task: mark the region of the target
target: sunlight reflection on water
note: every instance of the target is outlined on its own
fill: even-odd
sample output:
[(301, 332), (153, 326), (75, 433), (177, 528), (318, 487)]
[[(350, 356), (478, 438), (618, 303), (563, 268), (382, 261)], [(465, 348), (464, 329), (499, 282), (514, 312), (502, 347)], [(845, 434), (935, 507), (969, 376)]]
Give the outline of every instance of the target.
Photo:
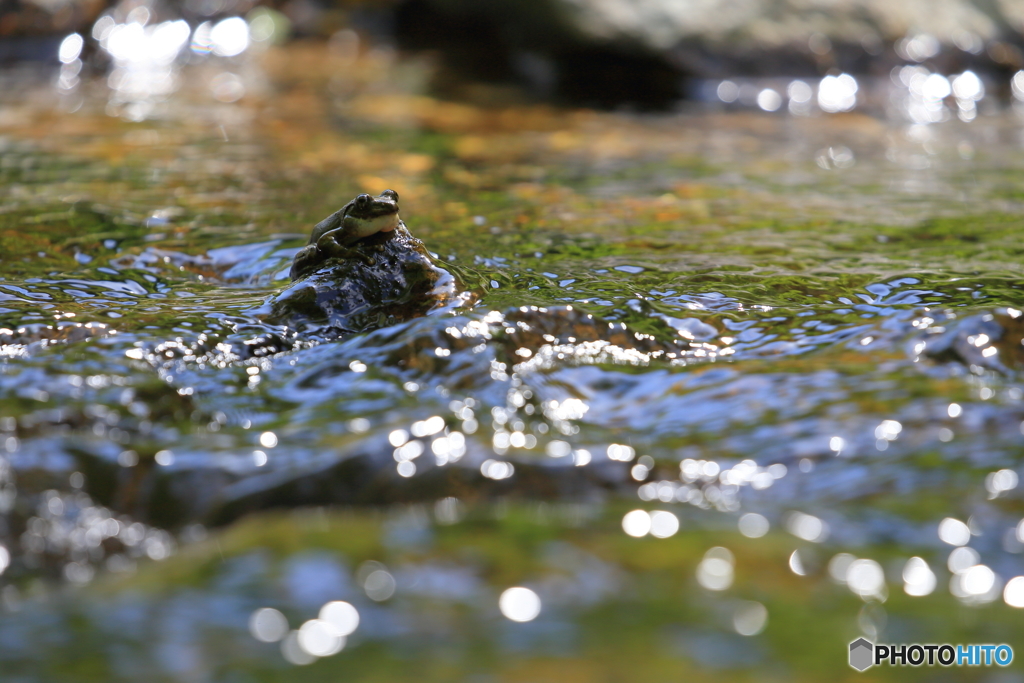
[[(430, 112), (454, 105), (411, 98), (382, 113), (355, 99), (343, 74), (331, 80), (333, 114), (357, 132), (337, 144), (316, 144), (282, 164), (260, 136), (220, 132), (171, 146), (191, 161), (146, 167), (136, 191), (101, 173), (74, 191), (126, 193), (124, 212), (88, 202), (25, 217), (51, 242), (22, 249), (26, 258), (73, 257), (0, 282), (0, 394), (13, 413), (0, 419), (0, 511), (14, 520), (0, 547), (3, 610), (29, 602), (28, 615), (0, 618), (1, 655), (37, 666), (43, 654), (10, 646), (31, 631), (73, 632), (56, 607), (33, 599), (33, 577), (49, 575), (74, 585), (189, 565), (204, 547), (214, 559), (190, 588), (167, 584), (169, 597), (139, 597), (130, 609), (166, 613), (169, 627), (137, 650), (154, 670), (172, 670), (165, 652), (206, 652), (183, 635), (219, 627), (239, 653), (303, 663), (439, 645), (468, 650), (492, 639), (501, 652), (570, 656), (590, 637), (583, 625), (639, 610), (659, 625), (644, 641), (708, 644), (708, 666), (736, 665), (735, 648), (754, 662), (779, 655), (760, 634), (787, 627), (789, 590), (837, 590), (844, 627), (880, 638), (888, 615), (904, 618), (895, 586), (923, 605), (1024, 605), (1017, 561), (1024, 544), (1016, 501), (1022, 416), (1013, 228), (941, 223), (945, 212), (990, 202), (1017, 212), (1014, 195), (987, 196), (1013, 168), (1009, 150), (1019, 125), (997, 96), (1004, 84), (971, 71), (939, 72), (927, 63), (927, 37), (910, 35), (899, 47), (908, 62), (880, 80), (839, 73), (820, 78), (716, 81), (704, 89), (722, 104), (768, 111), (745, 129), (739, 115), (639, 119), (669, 132), (653, 140), (618, 133), (633, 118), (581, 115), (581, 130), (527, 131), (535, 156), (505, 149), (516, 182), (475, 177), (474, 156), (501, 146), (479, 132), (493, 125), (514, 136), (513, 117), (457, 128), (477, 113), (461, 104), (452, 119), (422, 123), (402, 105)], [(409, 225), (490, 283), (477, 303), (352, 335), (298, 334), (250, 313), (280, 283), (309, 223), (310, 168), (351, 171), (371, 159), (368, 184), (391, 172), (390, 156), (404, 168), (467, 184), (461, 195), (433, 179)], [(69, 36), (60, 44), (59, 92), (83, 95), (82, 47), (95, 40), (112, 59), (104, 93), (111, 114), (137, 122), (179, 115), (162, 106), (183, 97), (196, 70), (211, 67), (205, 98), (242, 113), (258, 89), (257, 42), (269, 40), (267, 24), (231, 16), (193, 26), (134, 11), (100, 17), (88, 38)], [(243, 551), (208, 540), (198, 521), (229, 522), (270, 507), (380, 504), (344, 522), (321, 511), (259, 521), (258, 546), (279, 548), (280, 557), (232, 564)], [(2, 163), (10, 198), (24, 203), (28, 186), (64, 198), (70, 190), (32, 167), (45, 155), (11, 146)], [(602, 183), (529, 202), (558, 147)], [(670, 149), (684, 167), (694, 155), (715, 167), (631, 179), (636, 159), (684, 138), (692, 127), (700, 141)], [(375, 147), (380, 119), (346, 119), (348, 107), (403, 120), (401, 149)], [(484, 204), (494, 185), (515, 187), (501, 200), (538, 209), (547, 224)], [(750, 132), (788, 115), (823, 127), (770, 136)], [(417, 494), (429, 504), (370, 531), (361, 528)], [(88, 617), (110, 629), (109, 654), (136, 635), (117, 628), (112, 607)], [(96, 247), (59, 242), (85, 215), (95, 222)], [(344, 33), (330, 47), (350, 65), (359, 59), (358, 38)], [(132, 139), (153, 150), (166, 130), (137, 128)], [(437, 160), (418, 149), (440, 134), (453, 137)], [(233, 661), (232, 649), (210, 646), (210, 661)], [(194, 205), (168, 190), (176, 183), (199, 196)], [(887, 121), (824, 114), (884, 112)], [(1024, 101), (1023, 75), (1010, 82), (1012, 97)], [(630, 221), (664, 227), (633, 234)], [(681, 623), (719, 630), (678, 633)], [(341, 539), (353, 546), (310, 554)], [(964, 168), (983, 180), (964, 184)]]

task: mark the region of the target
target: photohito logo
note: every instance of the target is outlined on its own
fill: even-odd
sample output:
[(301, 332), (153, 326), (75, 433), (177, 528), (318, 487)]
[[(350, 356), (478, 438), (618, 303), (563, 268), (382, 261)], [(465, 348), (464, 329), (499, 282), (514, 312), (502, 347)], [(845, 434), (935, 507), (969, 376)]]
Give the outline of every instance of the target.
[(932, 666), (936, 664), (946, 667), (951, 666), (1008, 666), (1013, 660), (1013, 649), (1007, 644), (982, 644), (962, 645), (940, 644), (912, 644), (906, 645), (874, 644), (862, 637), (849, 644), (849, 665), (859, 671), (864, 671), (874, 665), (887, 664), (893, 666)]

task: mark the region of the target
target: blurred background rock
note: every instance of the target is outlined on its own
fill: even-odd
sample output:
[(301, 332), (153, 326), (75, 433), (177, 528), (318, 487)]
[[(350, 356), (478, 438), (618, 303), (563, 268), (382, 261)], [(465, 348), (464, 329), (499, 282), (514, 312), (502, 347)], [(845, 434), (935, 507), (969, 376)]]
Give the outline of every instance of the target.
[(1024, 4), (1007, 0), (909, 0), (901, 3), (878, 0), (563, 0), (368, 0), (364, 2), (296, 0), (263, 3), (250, 0), (189, 0), (170, 2), (108, 2), (104, 0), (16, 0), (0, 3), (0, 63), (58, 60), (58, 46), (71, 32), (85, 36), (84, 57), (96, 52), (98, 20), (110, 15), (120, 24), (135, 10), (148, 21), (184, 19), (193, 30), (204, 22), (262, 12), (276, 23), (275, 40), (327, 39), (348, 28), (377, 44), (391, 44), (406, 52), (432, 55), (434, 67), (432, 85), (435, 94), (449, 97), (490, 100), (499, 103), (522, 98), (606, 107), (626, 104), (664, 109), (684, 97), (694, 97), (699, 80), (739, 76), (811, 77), (842, 73), (884, 75), (898, 64), (921, 63), (932, 70), (950, 73), (969, 69), (1001, 79), (1024, 66)]

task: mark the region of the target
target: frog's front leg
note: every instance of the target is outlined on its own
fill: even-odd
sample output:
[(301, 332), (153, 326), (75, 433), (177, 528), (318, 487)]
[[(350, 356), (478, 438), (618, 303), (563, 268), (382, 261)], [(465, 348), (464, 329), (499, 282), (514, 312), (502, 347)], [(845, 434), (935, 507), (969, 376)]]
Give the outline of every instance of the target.
[(342, 229), (336, 229), (328, 232), (321, 236), (316, 244), (316, 248), (323, 256), (346, 259), (358, 259), (368, 266), (375, 266), (375, 260), (354, 248), (340, 244), (336, 238), (342, 235)]

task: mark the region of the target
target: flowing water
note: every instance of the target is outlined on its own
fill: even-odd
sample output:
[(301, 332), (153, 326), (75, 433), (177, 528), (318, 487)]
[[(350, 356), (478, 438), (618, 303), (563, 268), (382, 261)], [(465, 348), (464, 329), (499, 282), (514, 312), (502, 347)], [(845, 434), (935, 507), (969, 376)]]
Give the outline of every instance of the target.
[[(913, 120), (880, 105), (844, 114), (761, 112), (706, 103), (672, 114), (594, 113), (514, 103), (497, 109), (419, 96), (428, 65), (379, 49), (358, 53), (336, 42), (329, 47), (299, 44), (174, 67), (174, 93), (129, 88), (124, 73), (10, 70), (0, 75), (0, 671), (10, 681), (533, 681), (810, 680), (847, 675), (847, 644), (861, 634), (883, 642), (993, 642), (1024, 646), (1017, 628), (1024, 599), (1019, 471), (1024, 413), (1021, 335), (1021, 123), (1011, 107), (990, 96), (973, 116)], [(286, 286), (288, 266), (313, 225), (360, 191), (398, 190), (404, 220), (457, 282), (462, 298), (412, 320), (363, 320), (359, 333), (336, 335), (282, 328), (260, 314), (262, 304)], [(1012, 666), (947, 670), (880, 669), (877, 675), (1020, 681)], [(345, 639), (314, 618), (335, 599), (356, 605), (360, 623)]]

